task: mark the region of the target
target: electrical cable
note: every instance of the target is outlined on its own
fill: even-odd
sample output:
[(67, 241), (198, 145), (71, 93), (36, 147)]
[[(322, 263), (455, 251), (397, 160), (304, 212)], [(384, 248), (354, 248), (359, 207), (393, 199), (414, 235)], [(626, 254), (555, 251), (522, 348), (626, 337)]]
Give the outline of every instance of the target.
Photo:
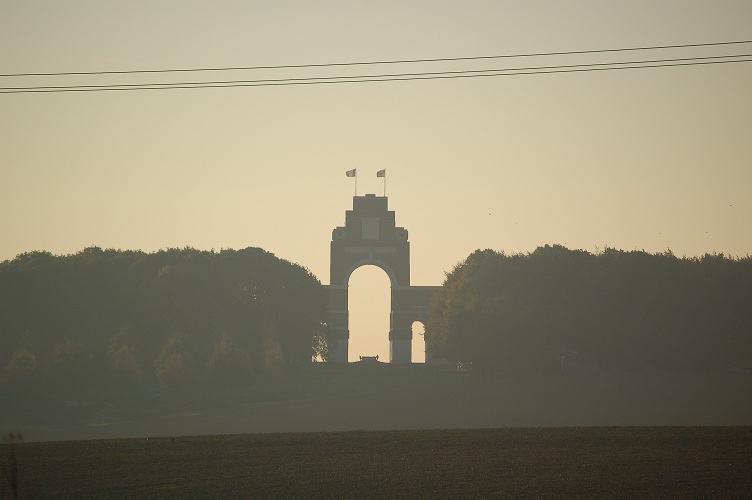
[[(0, 94), (23, 93), (87, 92), (98, 91), (163, 90), (210, 88), (255, 87), (347, 83), (451, 79), (464, 78), (566, 73), (634, 69), (721, 64), (740, 62), (752, 62), (752, 54), (737, 54), (739, 55), (711, 56), (699, 58), (684, 58), (657, 60), (599, 63), (519, 68), (415, 73), (298, 78), (207, 82), (163, 83), (145, 84), (121, 84), (97, 86), (40, 87), (0, 88)], [(738, 59), (728, 59), (735, 56)], [(721, 58), (725, 60), (710, 60)]]
[(468, 74), (498, 72), (524, 71), (604, 66), (634, 64), (644, 64), (721, 59), (744, 57), (752, 57), (752, 53), (738, 54), (698, 57), (632, 61), (624, 61), (566, 65), (508, 68), (497, 68), (477, 70), (466, 70), (431, 72), (387, 74), (348, 75), (322, 77), (315, 77), (249, 80), (213, 81), (189, 82), (154, 83), (127, 84), (45, 86), (25, 87), (0, 87), (0, 90), (30, 90), (53, 89), (101, 89), (121, 87), (125, 88), (132, 87), (146, 87), (204, 85), (210, 86), (231, 84), (252, 83), (314, 81), (373, 78), (383, 78), (461, 74)]
[(464, 61), (511, 58), (591, 54), (648, 50), (677, 49), (745, 44), (752, 43), (752, 39), (732, 41), (688, 44), (666, 45), (570, 51), (527, 53), (446, 58), (410, 59), (331, 63), (280, 65), (235, 67), (184, 68), (168, 69), (142, 70), (83, 71), (22, 73), (0, 74), (0, 77), (58, 76), (87, 75), (129, 74), (158, 73), (226, 71), (270, 69), (288, 69), (332, 67), (366, 65), (378, 65), (393, 64)]

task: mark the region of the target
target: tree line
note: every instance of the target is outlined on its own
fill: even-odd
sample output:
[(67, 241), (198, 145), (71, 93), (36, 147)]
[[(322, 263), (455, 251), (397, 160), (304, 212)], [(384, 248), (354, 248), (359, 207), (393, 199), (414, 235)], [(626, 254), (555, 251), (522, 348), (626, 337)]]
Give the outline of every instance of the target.
[[(326, 290), (308, 270), (257, 248), (211, 252), (185, 248), (154, 252), (107, 250), (92, 246), (72, 255), (56, 256), (46, 252), (29, 252), (0, 265), (0, 403), (16, 401), (31, 394), (46, 401), (78, 399), (105, 394), (125, 395), (200, 385), (211, 387), (237, 387), (293, 364), (326, 357)], [(530, 253), (509, 255), (491, 250), (477, 250), (452, 269), (430, 305), (425, 335), (432, 356), (458, 362), (483, 372), (498, 374), (558, 369), (562, 355), (605, 369), (649, 367), (668, 370), (752, 368), (752, 259), (710, 254), (695, 258), (678, 258), (669, 251), (657, 254), (608, 248), (596, 253), (547, 245)]]
[(430, 306), (425, 336), (435, 355), (492, 373), (500, 373), (559, 368), (562, 355), (605, 369), (642, 368), (674, 370), (752, 368), (752, 257), (733, 258), (718, 254), (707, 254), (701, 257), (679, 258), (669, 251), (654, 254), (608, 248), (596, 253), (546, 245), (530, 253), (509, 255), (491, 250), (477, 250), (453, 268)]
[(198, 383), (224, 386), (245, 383), (264, 372), (277, 370), (296, 362), (309, 362), (314, 355), (327, 356), (323, 329), (327, 296), (323, 285), (306, 269), (256, 247), (241, 250), (201, 251), (190, 248), (164, 250), (154, 253), (113, 250), (90, 247), (72, 255), (58, 256), (39, 251), (22, 254), (0, 264), (0, 392), (8, 400), (33, 393), (48, 399), (80, 399), (107, 392), (147, 391), (158, 388), (168, 389)]

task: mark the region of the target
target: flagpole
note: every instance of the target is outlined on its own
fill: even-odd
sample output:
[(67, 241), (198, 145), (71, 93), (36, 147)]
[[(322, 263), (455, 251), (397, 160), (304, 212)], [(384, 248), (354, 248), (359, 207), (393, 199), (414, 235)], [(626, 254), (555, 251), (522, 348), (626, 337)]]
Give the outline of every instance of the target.
[(377, 171), (376, 175), (377, 177), (381, 177), (384, 179), (383, 190), (383, 197), (386, 197), (386, 169), (382, 169), (378, 171)]
[(357, 168), (349, 170), (345, 172), (345, 174), (348, 178), (354, 177), (355, 179), (355, 195), (357, 198)]

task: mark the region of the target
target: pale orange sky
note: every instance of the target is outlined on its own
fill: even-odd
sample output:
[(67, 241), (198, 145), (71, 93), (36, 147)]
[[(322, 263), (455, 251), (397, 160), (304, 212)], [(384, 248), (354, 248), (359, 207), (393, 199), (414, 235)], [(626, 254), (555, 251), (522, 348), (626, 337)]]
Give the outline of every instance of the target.
[[(690, 67), (448, 80), (280, 87), (46, 94), (0, 94), (0, 261), (34, 249), (69, 254), (88, 246), (152, 251), (167, 247), (224, 248), (260, 247), (305, 266), (327, 284), (331, 230), (344, 223), (344, 211), (352, 207), (353, 181), (344, 176), (345, 169), (358, 168), (359, 194), (383, 192), (375, 171), (386, 167), (390, 208), (411, 236), (413, 285), (441, 284), (445, 271), (479, 247), (523, 253), (553, 243), (594, 251), (605, 246), (692, 255), (715, 251), (740, 256), (752, 253), (752, 139), (752, 63)], [(295, 64), (471, 56), (752, 40), (752, 2), (667, 0), (618, 2), (489, 1), (275, 2), (22, 2), (0, 1), (0, 73), (124, 70)], [(388, 283), (382, 271), (360, 269), (353, 276), (351, 356), (378, 354), (388, 359), (388, 318), (357, 301), (388, 304)], [(0, 78), (1, 87), (163, 81), (148, 75), (100, 77)], [(635, 55), (422, 65), (419, 71), (622, 60)], [(292, 70), (236, 75), (178, 75), (177, 80), (312, 76), (370, 71), (348, 68), (332, 70)], [(664, 52), (661, 56), (677, 57), (752, 52), (752, 44), (735, 47)]]

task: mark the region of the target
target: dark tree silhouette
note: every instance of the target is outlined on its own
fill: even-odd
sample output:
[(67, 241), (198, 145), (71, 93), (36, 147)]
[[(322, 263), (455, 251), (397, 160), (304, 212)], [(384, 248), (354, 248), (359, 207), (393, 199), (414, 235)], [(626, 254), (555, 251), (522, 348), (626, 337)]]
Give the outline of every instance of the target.
[[(641, 251), (624, 251), (608, 248), (596, 255), (555, 245), (542, 247), (529, 254), (508, 255), (490, 250), (476, 251), (452, 270), (432, 303), (425, 335), (440, 355), (458, 362), (480, 364), (488, 371), (492, 363), (522, 369), (508, 357), (515, 351), (520, 360), (529, 360), (547, 350), (550, 354), (572, 349), (607, 367), (628, 367), (649, 366), (659, 369), (717, 369), (733, 367), (752, 368), (752, 258), (729, 258), (722, 255), (708, 255), (698, 258), (678, 258), (670, 252), (651, 254)], [(533, 350), (537, 338), (542, 340), (544, 351)], [(526, 351), (517, 343), (520, 339), (530, 340)], [(528, 361), (525, 366), (538, 366)]]
[[(72, 255), (54, 256), (47, 252), (30, 252), (0, 265), (0, 398), (31, 392), (50, 398), (75, 397), (109, 391), (122, 391), (124, 386), (171, 386), (224, 373), (223, 378), (233, 372), (220, 366), (223, 359), (238, 368), (247, 355), (250, 373), (263, 371), (272, 344), (283, 366), (308, 360), (326, 350), (322, 327), (325, 318), (326, 292), (317, 279), (306, 269), (258, 248), (204, 252), (189, 248), (152, 252), (106, 250), (94, 246)], [(233, 341), (218, 346), (224, 334)]]

